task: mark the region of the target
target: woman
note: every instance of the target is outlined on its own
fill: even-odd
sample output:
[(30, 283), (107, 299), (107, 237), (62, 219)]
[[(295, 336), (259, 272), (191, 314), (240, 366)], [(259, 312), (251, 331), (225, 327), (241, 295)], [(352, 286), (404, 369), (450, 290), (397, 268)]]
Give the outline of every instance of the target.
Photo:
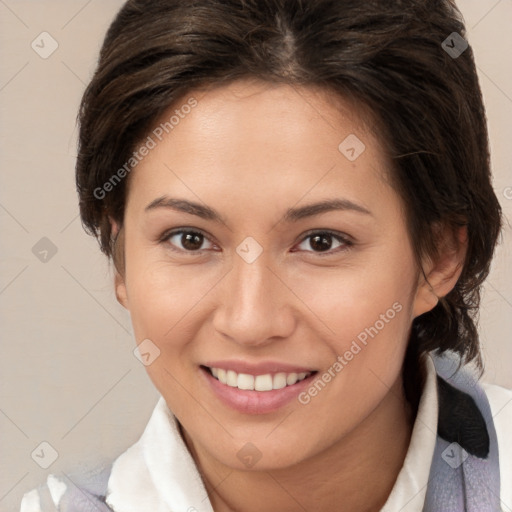
[(511, 408), (497, 409), (512, 399), (512, 391), (479, 383), (482, 367), (476, 323), (480, 287), (487, 275), (501, 225), (501, 211), (491, 185), (485, 113), (472, 55), (458, 9), (450, 1), (228, 0), (128, 0), (111, 25), (101, 51), (98, 68), (82, 99), (77, 176), (82, 221), (115, 265), (115, 295), (131, 315), (137, 345), (136, 354), (162, 396), (140, 440), (107, 467), (85, 476), (73, 489), (52, 475), (42, 487), (24, 496), (21, 512), (37, 510), (192, 511), (496, 511), (512, 507)]

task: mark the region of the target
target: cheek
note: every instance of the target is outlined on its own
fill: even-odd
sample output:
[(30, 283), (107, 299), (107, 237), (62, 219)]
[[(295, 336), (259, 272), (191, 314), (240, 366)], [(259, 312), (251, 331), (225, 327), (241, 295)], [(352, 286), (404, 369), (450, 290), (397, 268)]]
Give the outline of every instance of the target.
[[(372, 262), (366, 261), (359, 267), (339, 269), (318, 281), (305, 280), (298, 283), (300, 289), (296, 293), (304, 298), (322, 322), (317, 322), (323, 343), (329, 346), (331, 358), (324, 373), (325, 379), (331, 379), (330, 389), (317, 404), (327, 414), (333, 402), (344, 401), (346, 410), (357, 416), (374, 407), (399, 377), (411, 327), (413, 300), (411, 293), (415, 280), (415, 268), (413, 260), (406, 248), (401, 253), (397, 250), (387, 252), (379, 251), (379, 255), (371, 258)], [(337, 420), (341, 424), (345, 421), (341, 413)]]
[[(413, 258), (409, 247), (401, 242), (393, 243), (389, 242), (351, 257), (345, 263), (330, 267), (303, 266), (277, 270), (291, 289), (289, 300), (290, 310), (301, 311), (307, 327), (316, 331), (317, 336), (331, 341), (332, 348), (339, 354), (349, 349), (352, 340), (359, 339), (362, 343), (378, 330), (378, 337), (395, 338), (404, 330), (404, 323), (410, 304), (410, 292), (414, 278)], [(171, 334), (180, 332), (184, 324), (191, 326), (192, 317), (196, 323), (206, 320), (200, 316), (205, 307), (201, 307), (201, 303), (220, 281), (228, 269), (222, 266), (205, 263), (173, 265), (161, 255), (155, 258), (141, 240), (137, 240), (134, 233), (126, 238), (126, 280), (130, 311), (137, 340), (153, 337), (158, 340), (178, 339)], [(397, 307), (393, 307), (397, 302), (403, 311), (395, 315)]]
[(219, 279), (218, 272), (201, 265), (173, 265), (163, 259), (152, 256), (155, 252), (144, 247), (143, 242), (139, 243), (134, 239), (133, 243), (126, 243), (126, 284), (130, 313), (137, 340), (148, 337), (162, 340), (172, 337), (172, 331), (179, 330), (182, 320), (189, 315), (197, 312), (197, 306), (208, 293)]
[(310, 316), (315, 320), (319, 333), (323, 333), (327, 339), (337, 340), (337, 349), (342, 349), (353, 339), (358, 337), (362, 340), (371, 335), (368, 331), (375, 333), (375, 325), (380, 335), (386, 332), (392, 337), (409, 325), (412, 302), (411, 292), (415, 278), (412, 261), (402, 258), (399, 265), (388, 264), (385, 257), (371, 265), (366, 263), (356, 266), (324, 270), (315, 275), (305, 274), (294, 279), (293, 290), (316, 316)]
[[(338, 433), (361, 420), (378, 405), (399, 377), (407, 344), (412, 317), (412, 302), (410, 292), (413, 280), (413, 268), (407, 269), (403, 267), (403, 272), (381, 272), (377, 270), (337, 281), (332, 279), (324, 284), (322, 291), (329, 290), (328, 294), (312, 293), (310, 298), (315, 306), (315, 312), (330, 329), (322, 328), (322, 341), (330, 347), (331, 359), (320, 374), (320, 378), (325, 377), (329, 382), (321, 393), (313, 389), (308, 390), (304, 400), (315, 402), (313, 406), (317, 411), (315, 422), (320, 430)], [(343, 403), (343, 408), (333, 410), (333, 404)]]

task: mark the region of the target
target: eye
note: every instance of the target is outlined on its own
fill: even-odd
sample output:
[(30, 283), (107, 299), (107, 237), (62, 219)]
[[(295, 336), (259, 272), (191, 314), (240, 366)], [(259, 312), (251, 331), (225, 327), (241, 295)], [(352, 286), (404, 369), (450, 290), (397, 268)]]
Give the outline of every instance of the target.
[[(319, 253), (327, 253), (327, 255), (344, 251), (349, 249), (354, 244), (347, 237), (339, 233), (335, 233), (328, 231), (317, 231), (308, 233), (298, 247), (309, 252), (314, 252), (321, 256), (325, 255)], [(314, 251), (309, 251), (304, 246), (304, 244), (308, 244)], [(333, 248), (333, 239), (339, 244)]]
[[(180, 229), (164, 234), (160, 241), (169, 243), (171, 249), (174, 250), (184, 252), (200, 252), (207, 249), (202, 246), (205, 241), (209, 241), (211, 243), (207, 237), (202, 232), (195, 230)], [(180, 243), (182, 247), (178, 247)]]
[[(315, 231), (307, 233), (299, 245), (299, 250), (316, 253), (320, 256), (328, 255), (348, 250), (354, 243), (346, 236), (339, 233), (335, 233), (328, 231)], [(204, 250), (211, 249), (216, 247), (205, 234), (198, 230), (186, 229), (183, 228), (166, 233), (161, 237), (160, 242), (168, 244), (171, 250), (180, 252), (191, 253), (199, 253)], [(210, 243), (210, 247), (202, 247), (205, 241)], [(307, 249), (303, 244), (308, 244), (312, 251)], [(333, 250), (333, 238), (335, 242)]]

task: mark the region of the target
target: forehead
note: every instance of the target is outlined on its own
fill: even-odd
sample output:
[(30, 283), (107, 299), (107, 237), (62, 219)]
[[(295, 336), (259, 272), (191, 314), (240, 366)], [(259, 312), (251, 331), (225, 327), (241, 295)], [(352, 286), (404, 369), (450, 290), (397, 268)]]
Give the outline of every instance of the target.
[(297, 202), (304, 194), (329, 192), (334, 186), (342, 194), (359, 194), (373, 188), (376, 195), (386, 185), (387, 159), (380, 142), (369, 129), (367, 111), (361, 110), (332, 92), (316, 87), (301, 87), (250, 80), (240, 80), (227, 85), (192, 91), (178, 99), (157, 121), (148, 135), (152, 142), (152, 148), (132, 172), (130, 189), (142, 193), (147, 198), (178, 191), (188, 196), (192, 192), (201, 197), (219, 195), (234, 200), (238, 197), (268, 202), (278, 195)]
[[(374, 119), (368, 108), (359, 103), (344, 98), (330, 90), (313, 85), (305, 87), (287, 84), (271, 83), (256, 79), (248, 78), (235, 81), (227, 85), (215, 85), (189, 92), (176, 100), (154, 125), (162, 126), (169, 121), (173, 113), (178, 113), (182, 110), (188, 110), (187, 105), (192, 97), (199, 103), (189, 114), (181, 115), (179, 120), (175, 118), (172, 131), (177, 131), (178, 125), (185, 125), (198, 132), (209, 132), (209, 137), (222, 136), (220, 129), (229, 130), (231, 137), (238, 135), (242, 138), (250, 133), (253, 137), (262, 136), (265, 132), (272, 141), (277, 133), (280, 139), (309, 138), (313, 141), (328, 131), (336, 132), (336, 137), (341, 137), (346, 129), (350, 129), (367, 138), (372, 137), (372, 144), (380, 143), (372, 132)], [(208, 130), (214, 126), (215, 130)]]

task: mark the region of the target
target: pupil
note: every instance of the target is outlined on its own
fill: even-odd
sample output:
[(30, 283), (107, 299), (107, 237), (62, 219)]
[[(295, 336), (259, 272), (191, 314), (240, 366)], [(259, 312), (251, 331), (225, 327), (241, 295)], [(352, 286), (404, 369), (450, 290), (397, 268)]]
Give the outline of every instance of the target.
[[(185, 248), (190, 250), (199, 249), (201, 245), (202, 241), (202, 235), (196, 233), (194, 234), (188, 233), (182, 235), (182, 244)], [(196, 245), (193, 245), (195, 241)]]
[(316, 235), (311, 238), (311, 240), (310, 244), (313, 249), (317, 249), (321, 251), (328, 250), (331, 248), (332, 243), (330, 243), (330, 240), (331, 236), (329, 235)]
[[(331, 236), (329, 235), (316, 235), (311, 238), (310, 246), (314, 249), (320, 251), (325, 251), (330, 249), (332, 245)], [(187, 233), (182, 235), (182, 245), (187, 249), (192, 250), (196, 250), (200, 248), (202, 241), (202, 235), (195, 233), (196, 234)]]

